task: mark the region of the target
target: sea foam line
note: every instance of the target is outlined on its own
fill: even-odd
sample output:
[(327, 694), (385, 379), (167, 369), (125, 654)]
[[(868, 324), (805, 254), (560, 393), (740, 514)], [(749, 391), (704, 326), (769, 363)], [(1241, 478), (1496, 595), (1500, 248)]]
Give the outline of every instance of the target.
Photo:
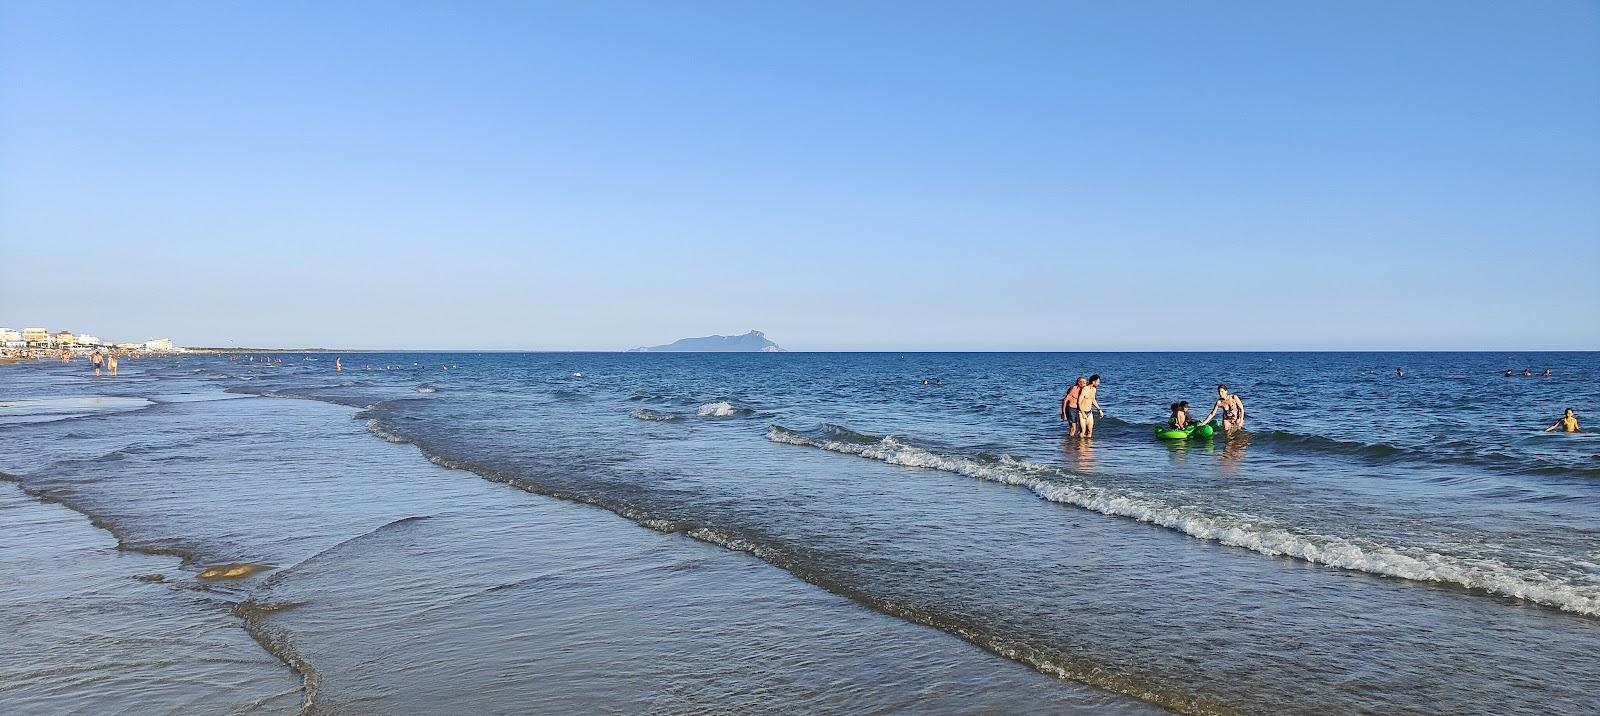
[[(861, 441), (811, 437), (778, 425), (771, 425), (766, 437), (775, 442), (850, 454), (895, 465), (938, 470), (1029, 489), (1044, 500), (1165, 527), (1202, 539), (1274, 556), (1287, 556), (1318, 564), (1415, 581), (1445, 583), (1529, 601), (1588, 616), (1600, 616), (1600, 590), (1573, 585), (1540, 573), (1521, 570), (1490, 560), (1470, 560), (1419, 550), (1409, 554), (1388, 546), (1357, 543), (1348, 539), (1259, 525), (1240, 518), (1212, 514), (1098, 486), (1066, 482), (1073, 477), (1056, 469), (1005, 456), (992, 465), (961, 456), (942, 455), (889, 436)], [(871, 436), (842, 432), (865, 440)]]

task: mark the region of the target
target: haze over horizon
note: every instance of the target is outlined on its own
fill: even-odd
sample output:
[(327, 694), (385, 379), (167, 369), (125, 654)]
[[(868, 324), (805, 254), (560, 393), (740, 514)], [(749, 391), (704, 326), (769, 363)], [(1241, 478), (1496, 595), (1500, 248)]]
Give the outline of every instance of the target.
[(615, 350), (759, 328), (787, 350), (1596, 350), (1600, 323), (1588, 315), (1600, 294), (1600, 3), (1384, 3), (1107, 6), (1093, 3), (956, 5), (485, 4), (466, 9), (408, 4), (152, 5), (0, 3), (0, 326), (44, 325), (124, 341), (165, 335), (184, 345), (345, 348)]

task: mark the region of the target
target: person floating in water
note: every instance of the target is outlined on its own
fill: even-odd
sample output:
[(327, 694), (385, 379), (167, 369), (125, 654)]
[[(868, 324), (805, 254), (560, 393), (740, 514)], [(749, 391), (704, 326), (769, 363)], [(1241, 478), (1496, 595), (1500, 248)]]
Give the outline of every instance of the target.
[(1405, 373), (1403, 368), (1396, 368), (1396, 377), (1404, 377)]
[(336, 357), (334, 365), (335, 365), (335, 372), (342, 372), (342, 360), (340, 357)]
[(1504, 371), (1504, 376), (1507, 377), (1513, 377), (1514, 373), (1512, 370), (1508, 369)]
[(1581, 432), (1579, 424), (1573, 409), (1569, 407), (1565, 411), (1562, 417), (1548, 427), (1543, 432), (1548, 433), (1559, 429), (1563, 432), (1572, 433), (1577, 433)]
[(1543, 369), (1542, 377), (1551, 377), (1552, 373), (1550, 369)]
[(1523, 377), (1533, 377), (1534, 374), (1532, 373), (1531, 369), (1526, 369), (1526, 367), (1522, 373)]
[(1171, 405), (1171, 412), (1168, 427), (1176, 429), (1182, 429), (1194, 422), (1189, 414), (1189, 405), (1187, 401), (1181, 401)]
[(1220, 411), (1223, 416), (1222, 426), (1226, 435), (1230, 435), (1244, 428), (1245, 416), (1245, 410), (1241, 397), (1230, 392), (1226, 384), (1219, 384), (1217, 388), (1218, 400), (1206, 417), (1198, 422), (1209, 423)]
[(1087, 381), (1083, 376), (1078, 376), (1066, 392), (1061, 403), (1061, 420), (1068, 422), (1068, 435), (1072, 436), (1078, 434), (1080, 427), (1080, 420), (1079, 399)]
[(1098, 410), (1101, 420), (1106, 416), (1097, 398), (1097, 391), (1102, 378), (1097, 374), (1090, 376), (1080, 392), (1078, 401), (1080, 426), (1079, 434), (1083, 437), (1088, 438), (1093, 436), (1095, 419), (1092, 411)]

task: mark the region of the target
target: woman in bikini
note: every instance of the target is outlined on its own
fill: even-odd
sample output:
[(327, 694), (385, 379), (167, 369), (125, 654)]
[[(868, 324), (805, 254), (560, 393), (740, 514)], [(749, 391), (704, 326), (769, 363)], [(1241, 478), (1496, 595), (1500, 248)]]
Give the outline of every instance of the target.
[(1543, 431), (1547, 433), (1558, 430), (1563, 432), (1574, 433), (1580, 432), (1579, 423), (1572, 408), (1567, 408), (1562, 417)]

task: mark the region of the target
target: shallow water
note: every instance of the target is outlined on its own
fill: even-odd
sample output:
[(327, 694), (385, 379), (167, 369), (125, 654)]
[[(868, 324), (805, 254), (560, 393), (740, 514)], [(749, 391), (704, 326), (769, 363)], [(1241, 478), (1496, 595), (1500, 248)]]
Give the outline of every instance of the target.
[[(25, 366), (7, 371), (1, 401), (124, 397), (120, 408), (86, 415), (0, 407), (0, 470), (22, 476), (23, 486), (97, 516), (129, 544), (186, 558), (191, 572), (212, 564), (263, 564), (260, 574), (204, 588), (231, 598), (259, 637), (317, 674), (314, 703), (378, 712), (457, 701), (487, 710), (544, 704), (579, 710), (977, 710), (1137, 708), (1128, 698), (1191, 713), (1579, 713), (1593, 710), (1600, 634), (1600, 445), (1592, 436), (1539, 433), (1569, 404), (1583, 416), (1600, 401), (1600, 362), (1594, 354), (759, 354), (386, 354), (345, 356), (346, 373), (290, 355), (281, 367), (208, 355), (141, 363), (127, 382), (90, 381), (68, 366)], [(1245, 396), (1250, 432), (1240, 439), (1159, 443), (1149, 433), (1178, 398), (1203, 409), (1219, 380)], [(1061, 391), (1076, 374), (1103, 373), (1107, 419), (1091, 443), (1065, 437), (1054, 416)], [(463, 680), (453, 666), (489, 643), (504, 665)], [(1553, 369), (1553, 378), (1502, 378), (1522, 366)], [(655, 533), (571, 502), (602, 507)]]

